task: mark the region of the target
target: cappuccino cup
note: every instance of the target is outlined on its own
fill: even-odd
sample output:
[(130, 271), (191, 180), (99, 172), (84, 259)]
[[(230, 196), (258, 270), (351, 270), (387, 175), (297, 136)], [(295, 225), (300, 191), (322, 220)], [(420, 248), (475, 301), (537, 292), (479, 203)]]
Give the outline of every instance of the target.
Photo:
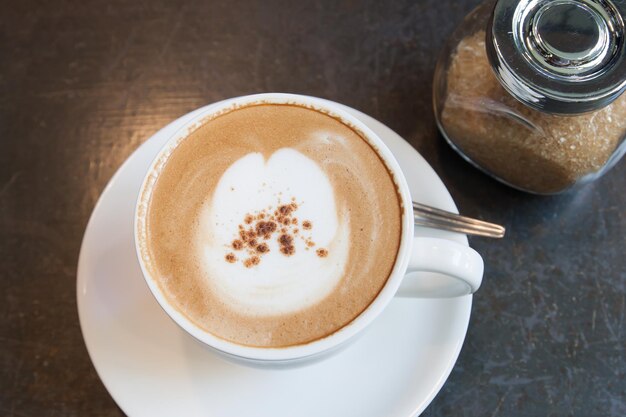
[(230, 360), (253, 365), (297, 365), (324, 358), (353, 340), (382, 312), (396, 294), (418, 297), (447, 297), (471, 294), (480, 287), (484, 264), (477, 251), (446, 239), (415, 237), (412, 202), (407, 182), (396, 160), (382, 140), (363, 123), (334, 104), (309, 96), (272, 93), (239, 97), (214, 104), (195, 117), (170, 138), (149, 167), (140, 190), (135, 211), (134, 237), (137, 255), (145, 281), (162, 309), (189, 335)]

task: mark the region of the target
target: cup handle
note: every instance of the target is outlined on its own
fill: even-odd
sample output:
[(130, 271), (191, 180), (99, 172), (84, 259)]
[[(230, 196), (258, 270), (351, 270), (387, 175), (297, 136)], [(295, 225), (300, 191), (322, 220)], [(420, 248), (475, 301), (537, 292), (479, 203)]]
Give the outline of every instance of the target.
[(395, 296), (404, 297), (439, 298), (462, 296), (476, 292), (481, 285), (484, 268), (482, 257), (473, 249), (468, 246), (459, 243), (444, 239), (420, 237), (414, 237), (412, 250), (406, 274)]

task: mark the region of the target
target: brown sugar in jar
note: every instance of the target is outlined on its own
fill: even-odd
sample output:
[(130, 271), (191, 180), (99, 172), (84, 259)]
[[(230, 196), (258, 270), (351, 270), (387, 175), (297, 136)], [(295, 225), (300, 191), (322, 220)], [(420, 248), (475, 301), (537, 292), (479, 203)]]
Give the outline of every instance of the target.
[(476, 166), (499, 180), (522, 190), (542, 194), (557, 193), (599, 177), (618, 161), (626, 149), (624, 138), (626, 131), (626, 95), (622, 94), (606, 105), (596, 110), (570, 114), (557, 114), (534, 108), (509, 92), (515, 85), (505, 88), (501, 78), (509, 76), (503, 73), (499, 78), (488, 55), (489, 37), (485, 31), (489, 12), (493, 7), (491, 3), (482, 5), (471, 14), (453, 37), (449, 46), (440, 59), (435, 78), (435, 109), (439, 126), (446, 139), (459, 153)]

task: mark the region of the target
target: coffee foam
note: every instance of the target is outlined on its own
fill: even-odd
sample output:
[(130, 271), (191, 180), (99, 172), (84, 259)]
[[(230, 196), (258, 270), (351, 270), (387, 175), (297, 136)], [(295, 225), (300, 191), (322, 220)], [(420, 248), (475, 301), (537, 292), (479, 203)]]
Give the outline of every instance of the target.
[[(208, 285), (232, 308), (245, 315), (267, 316), (291, 313), (303, 310), (322, 301), (342, 278), (349, 255), (350, 235), (349, 215), (343, 209), (340, 213), (336, 206), (332, 185), (317, 163), (292, 148), (282, 148), (273, 153), (267, 161), (261, 153), (251, 153), (234, 162), (221, 177), (211, 199), (206, 203), (201, 213), (196, 245)], [(265, 242), (269, 250), (254, 268), (246, 267), (244, 263), (239, 262), (232, 264), (224, 261), (225, 248), (230, 247), (243, 218), (261, 208), (280, 206), (284, 201), (284, 196), (289, 196), (291, 201), (301, 202), (297, 210), (298, 218), (305, 219), (315, 226), (309, 238), (317, 247), (330, 248), (329, 255), (322, 258), (309, 248), (303, 239), (293, 239), (294, 255), (286, 256), (281, 253), (277, 239), (267, 239), (259, 238), (259, 242)], [(312, 280), (303, 274), (308, 271), (315, 271)]]
[[(371, 303), (385, 283), (393, 267), (399, 246), (401, 227), (400, 201), (392, 176), (378, 155), (357, 131), (329, 115), (296, 105), (258, 104), (226, 112), (198, 127), (157, 165), (140, 204), (138, 235), (144, 264), (169, 302), (196, 325), (217, 336), (243, 345), (280, 347), (310, 342), (332, 333), (349, 323)], [(239, 226), (247, 215), (290, 202), (295, 204), (300, 233), (294, 240), (294, 253), (288, 256), (280, 251), (277, 235), (265, 240), (270, 251), (246, 266), (241, 260), (245, 255), (231, 247)], [(305, 229), (304, 221), (313, 226)]]

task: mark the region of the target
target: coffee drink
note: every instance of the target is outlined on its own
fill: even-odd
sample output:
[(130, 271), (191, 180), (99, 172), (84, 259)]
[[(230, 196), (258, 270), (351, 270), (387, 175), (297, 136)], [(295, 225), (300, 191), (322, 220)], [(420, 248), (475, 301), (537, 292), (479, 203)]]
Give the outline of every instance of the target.
[(330, 335), (348, 324), (366, 309), (384, 286), (394, 266), (400, 243), (402, 223), (401, 202), (393, 176), (377, 152), (356, 128), (322, 110), (295, 104), (256, 103), (227, 109), (204, 120), (185, 137), (161, 155), (149, 177), (141, 195), (136, 226), (140, 255), (148, 272), (170, 304), (198, 327), (220, 338), (245, 346), (284, 347), (307, 343)]

